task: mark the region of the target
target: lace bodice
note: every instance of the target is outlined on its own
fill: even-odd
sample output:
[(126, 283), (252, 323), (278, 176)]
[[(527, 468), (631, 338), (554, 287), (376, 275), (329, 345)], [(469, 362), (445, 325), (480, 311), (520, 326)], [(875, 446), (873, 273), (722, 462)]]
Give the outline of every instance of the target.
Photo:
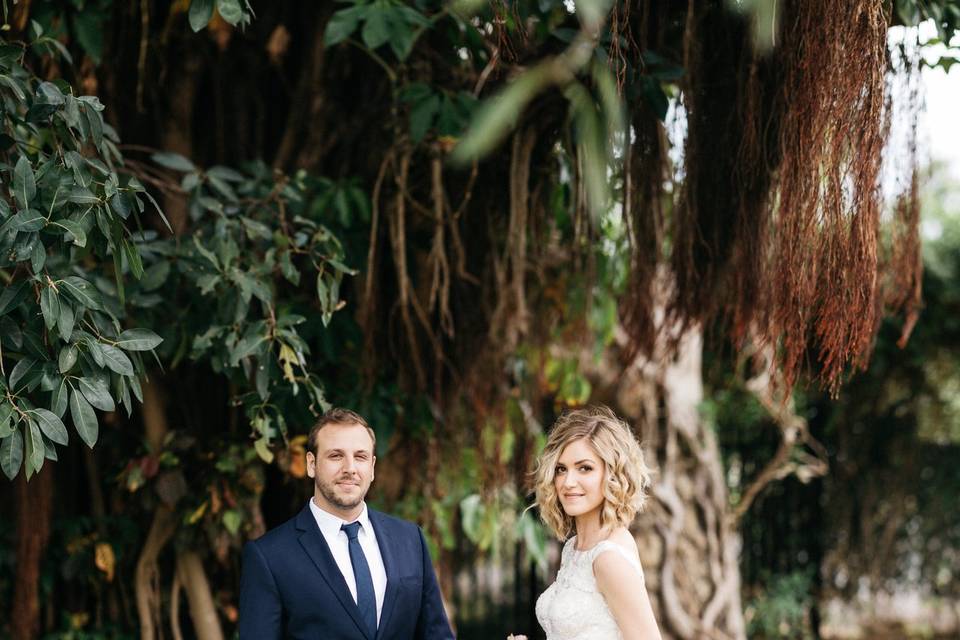
[(536, 604), (536, 614), (540, 624), (546, 632), (547, 640), (619, 640), (623, 637), (603, 596), (599, 591), (593, 571), (593, 563), (597, 556), (606, 551), (618, 553), (637, 569), (638, 586), (643, 587), (643, 574), (638, 560), (620, 545), (610, 541), (602, 541), (589, 550), (579, 551), (575, 549), (576, 535), (565, 543), (561, 556), (561, 565), (556, 579), (539, 598)]

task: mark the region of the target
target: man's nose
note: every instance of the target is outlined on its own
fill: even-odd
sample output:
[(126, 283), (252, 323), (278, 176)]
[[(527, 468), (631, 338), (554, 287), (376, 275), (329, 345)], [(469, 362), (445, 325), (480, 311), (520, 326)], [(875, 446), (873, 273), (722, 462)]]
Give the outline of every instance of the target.
[(355, 472), (356, 468), (356, 460), (351, 456), (345, 456), (342, 468), (345, 472)]

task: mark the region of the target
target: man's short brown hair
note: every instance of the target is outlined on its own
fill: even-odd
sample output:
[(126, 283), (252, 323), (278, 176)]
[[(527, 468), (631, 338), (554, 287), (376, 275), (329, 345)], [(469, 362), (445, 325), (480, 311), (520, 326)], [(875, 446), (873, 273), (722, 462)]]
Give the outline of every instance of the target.
[(362, 416), (348, 409), (333, 407), (320, 416), (316, 423), (312, 427), (308, 436), (309, 451), (317, 455), (317, 435), (323, 428), (329, 425), (347, 425), (358, 424), (365, 427), (372, 440), (372, 450), (374, 454), (376, 450), (376, 437), (374, 431)]

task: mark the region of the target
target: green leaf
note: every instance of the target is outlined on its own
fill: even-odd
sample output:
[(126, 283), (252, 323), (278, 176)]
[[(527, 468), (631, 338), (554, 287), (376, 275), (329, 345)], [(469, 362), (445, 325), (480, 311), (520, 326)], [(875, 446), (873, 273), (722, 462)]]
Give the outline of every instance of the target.
[(37, 101), (45, 104), (56, 105), (63, 105), (65, 100), (64, 95), (58, 87), (53, 83), (45, 80), (38, 85), (35, 95)]
[(60, 418), (52, 412), (46, 409), (38, 408), (31, 411), (43, 434), (53, 442), (64, 446), (68, 444), (68, 435), (67, 430)]
[(42, 314), (46, 328), (50, 330), (57, 324), (60, 313), (59, 305), (59, 301), (56, 293), (52, 287), (45, 287), (41, 290), (40, 299), (40, 305)]
[(46, 261), (46, 248), (42, 242), (36, 242), (31, 252), (31, 268), (34, 273), (40, 273)]
[(480, 494), (471, 494), (463, 499), (460, 503), (460, 507), (463, 531), (470, 540), (475, 542), (479, 540), (481, 535), (480, 529), (480, 525), (484, 509)]
[(128, 240), (124, 239), (122, 243), (124, 255), (126, 256), (128, 265), (130, 268), (132, 274), (138, 281), (142, 278), (144, 271), (140, 254), (136, 245)]
[(82, 305), (90, 309), (97, 310), (102, 310), (101, 296), (98, 290), (89, 282), (78, 276), (67, 276), (61, 283), (62, 288), (75, 300)]
[(214, 0), (192, 0), (190, 4), (189, 12), (188, 16), (190, 25), (193, 31), (197, 32), (201, 30), (208, 24), (211, 19), (213, 14), (214, 4)]
[(118, 192), (110, 198), (109, 203), (112, 210), (123, 219), (127, 219), (133, 211), (131, 204), (131, 200), (132, 196), (125, 192)]
[(13, 412), (13, 406), (10, 402), (3, 400), (5, 401), (0, 402), (0, 439), (9, 437), (15, 428), (15, 424), (11, 425), (11, 419)]
[(483, 157), (492, 151), (513, 128), (529, 102), (545, 88), (553, 80), (548, 66), (540, 65), (524, 73), (499, 94), (485, 101), (478, 109), (470, 127), (452, 154), (454, 162), (464, 164)]
[(60, 301), (60, 312), (58, 318), (58, 331), (61, 338), (65, 342), (70, 341), (75, 323), (75, 313), (69, 302), (61, 298)]
[(134, 375), (134, 368), (128, 356), (115, 346), (101, 343), (100, 346), (106, 366), (113, 371), (122, 375), (129, 376)]
[(362, 38), (365, 45), (372, 50), (377, 48), (387, 42), (390, 37), (390, 27), (388, 21), (388, 14), (392, 11), (391, 7), (380, 5), (372, 5), (367, 8), (365, 22), (362, 31)]
[(71, 241), (77, 246), (82, 247), (86, 246), (86, 233), (81, 224), (73, 220), (61, 220), (54, 223), (64, 228), (68, 233), (65, 240)]
[(83, 186), (78, 186), (71, 190), (66, 197), (66, 201), (72, 203), (84, 205), (95, 205), (100, 203), (102, 199), (87, 188)]
[(16, 391), (18, 382), (33, 368), (36, 362), (33, 358), (23, 358), (15, 365), (9, 376), (9, 388)]
[(155, 290), (164, 284), (170, 272), (170, 263), (164, 260), (152, 265), (145, 270), (140, 282), (140, 286), (142, 290), (147, 292)]
[(16, 164), (14, 170), (13, 184), (14, 198), (17, 204), (18, 208), (24, 210), (28, 209), (30, 201), (36, 196), (36, 183), (31, 164), (26, 156), (21, 155)]
[[(389, 28), (390, 32), (389, 44), (395, 56), (401, 61), (407, 58), (419, 33), (417, 26), (422, 15), (411, 7), (391, 7), (392, 11), (388, 15)], [(415, 16), (419, 19), (410, 19)]]
[(87, 338), (85, 342), (88, 348), (88, 353), (99, 367), (105, 367), (105, 359), (103, 354), (102, 345), (93, 338)]
[(24, 298), (28, 291), (27, 286), (29, 281), (25, 280), (20, 280), (15, 283), (4, 287), (3, 291), (0, 295), (0, 315), (3, 315), (15, 308)]
[(215, 254), (204, 246), (197, 235), (193, 235), (194, 244), (198, 252), (212, 264), (216, 270), (220, 270), (219, 262)]
[(241, 173), (228, 167), (222, 166), (213, 166), (205, 172), (209, 176), (215, 177), (221, 180), (240, 183), (245, 181), (246, 179)]
[(28, 418), (25, 430), (25, 445), (24, 449), (26, 464), (27, 476), (31, 475), (42, 467), (44, 459), (44, 451), (43, 438), (39, 427), (36, 421), (32, 418)]
[(65, 378), (61, 378), (58, 384), (56, 384), (52, 392), (51, 397), (50, 410), (59, 417), (63, 418), (68, 406), (68, 395), (69, 389)]
[(368, 11), (368, 7), (360, 5), (337, 11), (333, 15), (327, 24), (324, 34), (324, 47), (329, 47), (337, 44), (347, 39), (355, 30), (360, 21), (361, 17)]
[(274, 454), (269, 447), (268, 440), (265, 436), (258, 439), (254, 442), (254, 447), (257, 454), (265, 464), (271, 464), (274, 458)]
[(46, 224), (46, 218), (38, 211), (34, 209), (29, 209), (21, 211), (12, 217), (7, 219), (0, 228), (0, 235), (13, 230), (24, 232), (31, 232), (41, 230)]
[(19, 101), (22, 101), (26, 99), (26, 95), (20, 83), (15, 79), (7, 75), (0, 75), (0, 81), (7, 85), (14, 93)]
[(77, 362), (79, 351), (78, 347), (74, 343), (61, 348), (58, 358), (58, 367), (60, 372), (65, 374), (70, 371)]
[(8, 437), (0, 441), (0, 467), (9, 480), (13, 480), (16, 476), (21, 466), (23, 458), (23, 439), (19, 429), (15, 429), (13, 433)]
[(223, 512), (222, 519), (224, 526), (231, 535), (235, 535), (239, 530), (242, 520), (242, 516), (241, 512), (235, 509), (229, 509)]
[(532, 517), (528, 512), (524, 512), (518, 523), (519, 532), (524, 542), (526, 549), (530, 556), (541, 568), (546, 569), (548, 561), (547, 554), (547, 540), (543, 526)]
[(89, 403), (85, 400), (80, 392), (74, 389), (70, 394), (69, 406), (72, 420), (77, 431), (84, 443), (92, 449), (97, 442), (99, 427), (96, 415)]
[(115, 402), (110, 394), (108, 385), (103, 379), (82, 377), (78, 382), (78, 386), (84, 397), (92, 406), (103, 411), (110, 412), (115, 411)]
[(161, 343), (163, 339), (152, 331), (141, 328), (134, 328), (122, 332), (116, 342), (116, 346), (128, 351), (148, 351), (153, 349)]
[(217, 9), (221, 17), (230, 25), (235, 26), (240, 22), (243, 17), (243, 11), (238, 0), (217, 0)]
[(5, 44), (0, 47), (0, 64), (5, 65), (9, 65), (15, 61), (19, 61), (25, 51), (22, 46), (7, 44)]
[(327, 263), (337, 271), (349, 275), (356, 275), (359, 271), (345, 265), (339, 261), (331, 258), (327, 260)]
[(239, 361), (254, 354), (267, 339), (265, 335), (253, 334), (245, 337), (238, 342), (231, 353), (231, 364), (235, 366), (239, 363)]
[(98, 149), (102, 143), (103, 134), (102, 129), (103, 124), (101, 115), (92, 107), (85, 105), (82, 111), (82, 117), (87, 122), (90, 135), (90, 140)]
[[(164, 167), (177, 171), (186, 172), (195, 171), (196, 167), (190, 160), (179, 154), (171, 152), (158, 152), (151, 155), (151, 159), (158, 164)], [(201, 0), (209, 5), (212, 13), (212, 0)], [(197, 0), (194, 0), (191, 6), (191, 14), (193, 10), (193, 7), (197, 4)]]
[(440, 97), (437, 95), (432, 95), (418, 102), (413, 105), (410, 111), (410, 131), (411, 139), (415, 142), (420, 142), (426, 134), (433, 122), (440, 105)]
[(215, 175), (208, 173), (207, 177), (210, 185), (226, 199), (231, 202), (236, 202), (238, 198), (235, 192), (229, 183), (220, 178)]

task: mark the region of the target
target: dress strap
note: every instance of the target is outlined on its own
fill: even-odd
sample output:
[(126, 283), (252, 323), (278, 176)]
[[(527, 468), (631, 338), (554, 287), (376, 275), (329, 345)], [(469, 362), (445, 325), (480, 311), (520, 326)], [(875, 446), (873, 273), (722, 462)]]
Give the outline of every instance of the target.
[(590, 551), (590, 560), (591, 564), (595, 561), (598, 556), (605, 552), (610, 551), (617, 553), (624, 558), (637, 570), (642, 580), (643, 572), (639, 560), (631, 554), (619, 544), (608, 540), (604, 540), (596, 544)]

